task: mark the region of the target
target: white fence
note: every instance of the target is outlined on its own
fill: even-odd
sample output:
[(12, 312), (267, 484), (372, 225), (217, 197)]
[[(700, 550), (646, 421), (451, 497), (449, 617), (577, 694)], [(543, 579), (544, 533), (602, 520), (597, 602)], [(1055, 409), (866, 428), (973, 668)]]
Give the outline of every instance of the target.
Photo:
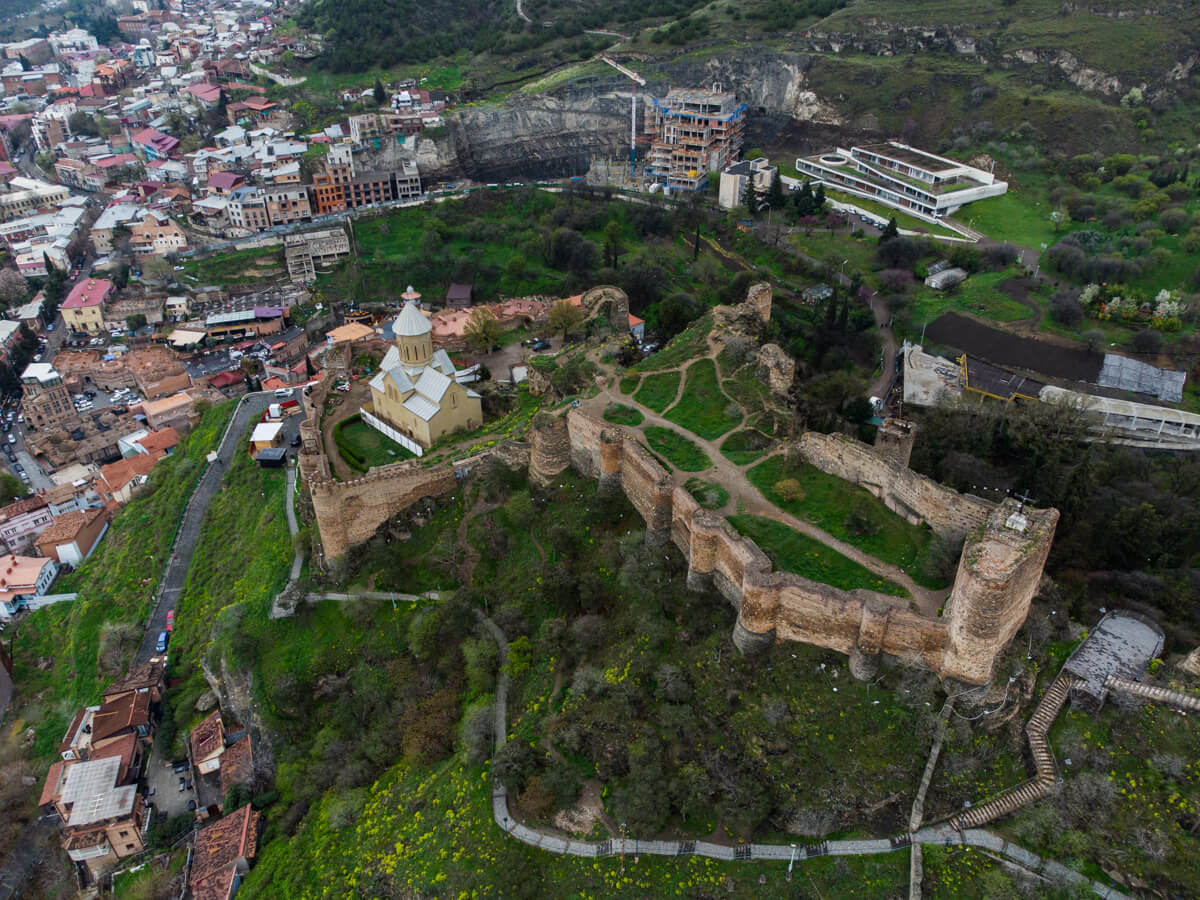
[(415, 454), (419, 457), (423, 456), (424, 448), (413, 440), (360, 407), (360, 415), (365, 423)]

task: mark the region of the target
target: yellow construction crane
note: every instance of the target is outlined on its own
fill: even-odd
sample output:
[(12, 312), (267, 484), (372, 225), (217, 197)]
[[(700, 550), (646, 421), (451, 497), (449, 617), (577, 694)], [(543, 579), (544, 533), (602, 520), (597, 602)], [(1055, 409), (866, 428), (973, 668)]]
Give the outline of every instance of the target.
[(635, 82), (635, 86), (632, 90), (631, 123), (630, 166), (630, 176), (632, 179), (636, 160), (637, 116), (637, 86), (646, 86), (647, 82), (642, 76), (610, 58), (606, 56), (599, 57), (618, 71)]

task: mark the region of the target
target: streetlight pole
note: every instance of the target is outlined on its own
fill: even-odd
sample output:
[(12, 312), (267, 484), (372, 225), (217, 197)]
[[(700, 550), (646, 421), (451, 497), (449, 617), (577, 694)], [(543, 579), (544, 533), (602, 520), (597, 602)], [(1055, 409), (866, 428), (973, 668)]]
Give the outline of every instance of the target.
[(791, 843), (791, 852), (786, 878), (789, 883), (792, 879), (792, 873), (797, 847), (796, 843)]
[(625, 866), (626, 842), (626, 832), (627, 826), (625, 822), (622, 822), (620, 827), (622, 836), (621, 843), (621, 863), (620, 872), (624, 876)]

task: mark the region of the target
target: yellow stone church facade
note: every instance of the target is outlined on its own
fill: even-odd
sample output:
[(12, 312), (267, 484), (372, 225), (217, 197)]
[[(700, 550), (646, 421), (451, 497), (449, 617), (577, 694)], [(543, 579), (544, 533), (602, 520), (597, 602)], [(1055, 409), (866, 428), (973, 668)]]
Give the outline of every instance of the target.
[(456, 369), (445, 350), (434, 351), (431, 338), (432, 325), (415, 303), (407, 302), (393, 324), (394, 344), (386, 353), (379, 371), (370, 382), (373, 415), (426, 449), (442, 436), (457, 430), (469, 431), (479, 427), (483, 421), (480, 395), (457, 380), (467, 374)]

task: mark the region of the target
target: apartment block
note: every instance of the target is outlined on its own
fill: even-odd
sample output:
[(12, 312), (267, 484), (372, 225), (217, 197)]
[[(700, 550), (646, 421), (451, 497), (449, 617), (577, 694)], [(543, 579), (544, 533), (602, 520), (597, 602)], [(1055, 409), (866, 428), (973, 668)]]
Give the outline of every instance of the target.
[(38, 430), (70, 430), (79, 426), (79, 417), (60, 374), (49, 363), (31, 363), (21, 376), (23, 389), (22, 411), (28, 427)]
[(738, 103), (734, 93), (722, 91), (718, 84), (711, 89), (671, 88), (665, 99), (652, 98), (647, 114), (651, 125), (652, 139), (646, 163), (649, 178), (672, 191), (697, 191), (706, 187), (708, 173), (721, 171), (737, 159), (743, 146), (747, 106)]

